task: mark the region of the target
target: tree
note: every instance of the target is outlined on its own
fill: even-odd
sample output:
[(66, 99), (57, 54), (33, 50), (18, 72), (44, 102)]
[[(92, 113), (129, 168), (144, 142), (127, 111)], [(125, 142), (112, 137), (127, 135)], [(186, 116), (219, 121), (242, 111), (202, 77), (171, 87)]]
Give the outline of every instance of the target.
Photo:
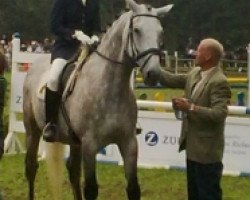
[(4, 33), (10, 36), (15, 32), (19, 32), (22, 38), (26, 40), (37, 39), (42, 39), (48, 35), (49, 35), (48, 20), (49, 22), (49, 15), (51, 7), (51, 0), (35, 0), (37, 1), (31, 0), (1, 0), (0, 9), (0, 25), (1, 29), (0, 30), (2, 34)]
[[(170, 13), (162, 19), (162, 24), (164, 28), (166, 42), (165, 40), (166, 47), (169, 51), (184, 50), (189, 38), (192, 37), (195, 45), (202, 39), (206, 37), (214, 37), (222, 42), (223, 44), (230, 43), (232, 48), (245, 45), (249, 43), (250, 28), (250, 0), (190, 0), (186, 1), (180, 0), (137, 0), (150, 4), (154, 7), (159, 7), (168, 4), (174, 3), (174, 6)], [(49, 18), (52, 2), (54, 0), (1, 0), (0, 7), (0, 34), (4, 33), (10, 35), (14, 32), (18, 31), (24, 40), (42, 39), (51, 35), (49, 29)], [(107, 26), (111, 25), (116, 18), (125, 7), (125, 0), (100, 0), (102, 30), (105, 30)]]

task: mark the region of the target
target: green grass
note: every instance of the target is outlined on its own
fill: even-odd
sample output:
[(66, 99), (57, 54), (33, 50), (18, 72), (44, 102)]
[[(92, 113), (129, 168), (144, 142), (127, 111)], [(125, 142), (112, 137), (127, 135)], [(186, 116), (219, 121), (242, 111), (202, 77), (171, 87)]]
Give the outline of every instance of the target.
[[(187, 199), (186, 190), (186, 181), (185, 172), (161, 169), (145, 169), (139, 168), (138, 175), (141, 186), (142, 196), (142, 200), (183, 200)], [(26, 200), (28, 189), (27, 182), (24, 176), (24, 155), (21, 154), (5, 156), (0, 163), (0, 190), (1, 188), (5, 200)], [(97, 170), (98, 172), (99, 188), (99, 196), (98, 200), (125, 200), (126, 198), (125, 190), (126, 184), (124, 177), (123, 168), (119, 166), (104, 164), (98, 164)], [(224, 200), (250, 200), (250, 177), (231, 177), (225, 176), (222, 180), (222, 185), (224, 193)], [(143, 93), (147, 94), (147, 99), (154, 100), (158, 99), (162, 100), (169, 101), (174, 97), (183, 95), (183, 90), (159, 89), (137, 89), (135, 92), (137, 99)], [(48, 178), (47, 176), (44, 162), (40, 162), (40, 167), (38, 171), (36, 182), (36, 200), (47, 200), (52, 199), (48, 184)], [(7, 134), (8, 125), (10, 98), (10, 74), (8, 71), (5, 75), (8, 82), (4, 113), (4, 126)], [(65, 171), (65, 177), (63, 187), (63, 192), (64, 200), (73, 200), (69, 182), (68, 181), (66, 170)], [(247, 89), (232, 89), (233, 96), (230, 103), (234, 106), (237, 101), (237, 93), (240, 91), (244, 91), (247, 97)]]
[[(186, 181), (185, 172), (173, 170), (157, 169), (147, 169), (139, 168), (138, 175), (142, 193), (142, 200), (183, 200), (187, 199), (186, 190)], [(28, 188), (26, 180), (24, 176), (24, 155), (18, 154), (19, 155), (5, 156), (0, 163), (0, 187), (5, 200), (27, 200), (27, 192)], [(125, 190), (126, 184), (123, 171), (123, 167), (109, 164), (98, 163), (97, 168), (97, 173), (99, 185), (99, 196), (98, 200), (126, 200), (126, 195)], [(249, 200), (250, 196), (250, 177), (234, 177), (224, 176), (222, 180), (222, 186), (224, 193), (224, 200)], [(41, 160), (36, 181), (36, 200), (47, 200), (52, 199), (50, 192), (46, 170), (45, 163)], [(65, 177), (63, 187), (63, 192), (64, 200), (73, 200), (69, 182), (68, 182), (66, 170), (65, 171)]]

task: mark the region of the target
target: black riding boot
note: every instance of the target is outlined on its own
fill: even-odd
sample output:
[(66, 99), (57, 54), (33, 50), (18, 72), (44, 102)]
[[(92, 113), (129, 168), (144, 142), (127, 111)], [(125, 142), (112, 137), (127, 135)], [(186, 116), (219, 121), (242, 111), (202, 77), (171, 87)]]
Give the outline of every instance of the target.
[(47, 142), (55, 142), (57, 138), (57, 132), (56, 123), (59, 106), (60, 96), (57, 91), (52, 91), (48, 88), (46, 86), (45, 103), (45, 109), (46, 125), (43, 130), (43, 139)]

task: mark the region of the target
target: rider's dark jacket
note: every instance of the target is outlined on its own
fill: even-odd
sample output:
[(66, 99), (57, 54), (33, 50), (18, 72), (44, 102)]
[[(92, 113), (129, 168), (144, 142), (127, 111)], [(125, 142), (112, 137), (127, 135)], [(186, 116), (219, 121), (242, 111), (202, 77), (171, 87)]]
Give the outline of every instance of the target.
[(51, 28), (51, 32), (56, 36), (54, 47), (52, 51), (52, 60), (56, 58), (63, 58), (68, 60), (77, 50), (80, 44), (78, 40), (71, 38), (75, 30), (81, 30), (87, 35), (91, 36), (100, 32), (100, 27), (99, 4), (99, 0), (86, 0), (86, 6), (83, 5), (82, 0), (55, 0), (52, 10), (50, 24)]

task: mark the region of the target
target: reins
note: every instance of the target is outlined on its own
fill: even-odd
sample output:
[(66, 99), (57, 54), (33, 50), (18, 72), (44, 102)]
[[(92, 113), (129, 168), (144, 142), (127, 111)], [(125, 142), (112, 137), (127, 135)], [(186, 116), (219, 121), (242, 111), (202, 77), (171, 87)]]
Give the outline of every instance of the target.
[(124, 63), (119, 61), (114, 60), (108, 57), (96, 50), (92, 51), (94, 52), (99, 56), (113, 63), (121, 65), (124, 65)]

